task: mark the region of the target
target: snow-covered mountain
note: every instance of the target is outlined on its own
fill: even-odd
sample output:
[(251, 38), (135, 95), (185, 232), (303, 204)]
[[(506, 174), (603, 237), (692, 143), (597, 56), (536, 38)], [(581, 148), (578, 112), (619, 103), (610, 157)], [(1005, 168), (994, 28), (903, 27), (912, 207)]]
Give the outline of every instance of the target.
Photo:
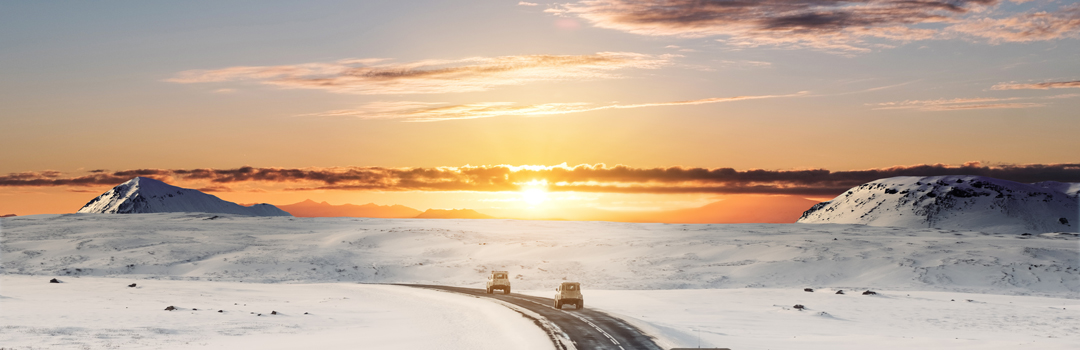
[(173, 186), (157, 180), (143, 177), (137, 177), (113, 188), (92, 200), (76, 212), (81, 213), (106, 213), (121, 214), (144, 213), (185, 212), (220, 213), (256, 216), (292, 216), (270, 204), (258, 204), (247, 207), (192, 189), (187, 189)]
[(934, 228), (1004, 233), (1077, 232), (1080, 225), (1080, 184), (1074, 183), (1045, 182), (1027, 184), (979, 176), (932, 176), (928, 177), (895, 177), (877, 180), (853, 188), (832, 200), (820, 203), (805, 212), (798, 223), (830, 223), (919, 228)]

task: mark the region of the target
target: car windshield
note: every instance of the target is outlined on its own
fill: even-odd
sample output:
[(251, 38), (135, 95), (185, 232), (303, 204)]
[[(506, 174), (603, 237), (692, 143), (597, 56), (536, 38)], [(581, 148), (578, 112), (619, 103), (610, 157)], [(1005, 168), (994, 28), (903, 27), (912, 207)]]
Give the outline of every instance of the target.
[(569, 290), (575, 290), (576, 288), (576, 286), (574, 285), (568, 285), (566, 289)]
[(495, 277), (497, 279), (502, 279), (506, 277), (502, 274), (496, 274)]

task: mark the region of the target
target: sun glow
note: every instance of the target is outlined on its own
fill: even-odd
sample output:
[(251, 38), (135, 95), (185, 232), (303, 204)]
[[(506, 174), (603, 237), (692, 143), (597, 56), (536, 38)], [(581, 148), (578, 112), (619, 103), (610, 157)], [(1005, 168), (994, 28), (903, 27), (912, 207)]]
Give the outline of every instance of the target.
[(533, 206), (539, 205), (548, 200), (547, 192), (543, 189), (539, 188), (530, 188), (522, 191), (522, 196), (524, 201), (530, 205)]
[(533, 180), (523, 184), (525, 185), (521, 192), (522, 200), (529, 205), (535, 207), (549, 200), (547, 190), (547, 180)]

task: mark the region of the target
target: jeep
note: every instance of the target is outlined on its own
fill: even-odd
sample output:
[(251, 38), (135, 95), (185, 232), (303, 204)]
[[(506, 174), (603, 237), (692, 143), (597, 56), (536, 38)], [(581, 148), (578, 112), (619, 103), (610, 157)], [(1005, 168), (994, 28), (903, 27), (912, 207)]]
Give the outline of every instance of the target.
[(511, 290), (511, 287), (507, 271), (492, 271), (486, 282), (486, 292), (491, 295), (495, 289), (502, 290), (504, 294), (509, 294)]
[(583, 297), (580, 290), (580, 283), (576, 282), (562, 282), (560, 286), (556, 288), (556, 292), (554, 299), (554, 308), (561, 309), (564, 304), (574, 304), (579, 311), (583, 306)]

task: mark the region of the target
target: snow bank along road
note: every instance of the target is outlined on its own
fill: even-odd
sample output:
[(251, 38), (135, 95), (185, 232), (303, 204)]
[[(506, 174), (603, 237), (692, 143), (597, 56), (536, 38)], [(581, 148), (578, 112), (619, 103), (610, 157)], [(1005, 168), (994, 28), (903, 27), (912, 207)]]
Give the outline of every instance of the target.
[[(565, 334), (576, 348), (580, 349), (617, 350), (662, 350), (650, 337), (643, 334), (639, 330), (619, 319), (598, 311), (592, 310), (587, 308), (579, 310), (560, 310), (553, 307), (553, 300), (549, 298), (512, 294), (487, 294), (485, 290), (479, 289), (432, 285), (405, 285), (408, 286), (448, 291), (480, 297), (491, 298), (515, 305), (538, 314), (557, 326), (559, 331)], [(556, 334), (555, 344), (557, 348), (561, 348), (560, 340)]]

